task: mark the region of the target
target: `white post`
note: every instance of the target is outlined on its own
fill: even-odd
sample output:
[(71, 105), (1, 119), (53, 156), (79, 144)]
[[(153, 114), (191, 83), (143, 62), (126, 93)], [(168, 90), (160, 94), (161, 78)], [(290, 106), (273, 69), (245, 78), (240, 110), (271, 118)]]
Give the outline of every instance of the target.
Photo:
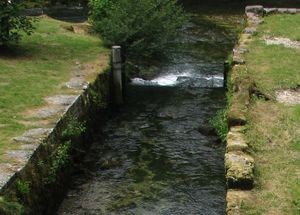
[(123, 95), (122, 76), (122, 64), (121, 51), (121, 47), (119, 46), (113, 46), (112, 49), (112, 61), (113, 71), (112, 69), (113, 75), (112, 73), (113, 80), (112, 80), (113, 88), (114, 96), (113, 94), (114, 100), (114, 104), (119, 105), (123, 104)]

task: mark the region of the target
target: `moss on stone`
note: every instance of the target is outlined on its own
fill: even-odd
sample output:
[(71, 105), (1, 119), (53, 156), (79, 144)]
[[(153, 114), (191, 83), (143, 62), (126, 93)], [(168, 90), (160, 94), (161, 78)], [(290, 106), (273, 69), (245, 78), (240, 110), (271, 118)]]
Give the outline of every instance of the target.
[(227, 186), (230, 188), (251, 188), (253, 187), (254, 179), (254, 160), (251, 156), (246, 154), (242, 152), (230, 152), (225, 154), (225, 158), (226, 176)]
[[(248, 149), (248, 146), (244, 138), (244, 134), (238, 131), (233, 131), (235, 130), (231, 128), (231, 129), (227, 136), (227, 140), (226, 151), (229, 152), (240, 151), (244, 151)], [(238, 127), (240, 127), (239, 125)]]

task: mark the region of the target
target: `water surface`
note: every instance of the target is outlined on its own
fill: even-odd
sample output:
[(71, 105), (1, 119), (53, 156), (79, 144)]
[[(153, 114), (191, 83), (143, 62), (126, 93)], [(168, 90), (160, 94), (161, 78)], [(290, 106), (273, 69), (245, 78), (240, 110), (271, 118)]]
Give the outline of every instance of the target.
[(181, 37), (175, 38), (174, 46), (179, 47), (172, 52), (173, 61), (160, 67), (160, 75), (149, 81), (134, 79), (132, 84), (128, 86), (126, 104), (109, 117), (108, 121), (102, 128), (96, 129), (94, 136), (95, 141), (80, 170), (74, 177), (72, 185), (57, 214), (91, 214), (104, 215), (127, 214), (156, 215), (203, 214), (207, 215), (220, 214), (225, 214), (225, 198), (226, 192), (224, 174), (224, 147), (210, 131), (209, 119), (215, 115), (217, 111), (225, 106), (225, 93), (223, 87), (223, 63), (232, 49), (237, 37), (237, 26), (241, 26), (242, 19), (240, 11), (217, 10), (212, 7), (208, 10), (196, 5), (190, 4), (190, 8), (192, 20), (184, 27)]

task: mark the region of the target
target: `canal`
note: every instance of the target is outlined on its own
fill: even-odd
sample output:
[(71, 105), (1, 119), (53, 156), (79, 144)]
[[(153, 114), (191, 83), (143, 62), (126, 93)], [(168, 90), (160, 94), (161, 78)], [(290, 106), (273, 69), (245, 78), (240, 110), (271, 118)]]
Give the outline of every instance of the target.
[(56, 214), (61, 215), (91, 214), (100, 215), (132, 214), (139, 215), (159, 215), (200, 214), (209, 215), (226, 213), (226, 188), (224, 174), (224, 153), (225, 147), (211, 131), (209, 120), (216, 115), (217, 111), (225, 107), (226, 101), (225, 91), (223, 85), (224, 60), (228, 57), (237, 39), (239, 30), (243, 25), (243, 7), (233, 7), (227, 4), (216, 8), (214, 4), (209, 5), (196, 1), (185, 1), (184, 5), (191, 17), (191, 21), (185, 25), (179, 38), (174, 39), (173, 43), (177, 48), (171, 53), (172, 61), (160, 67), (160, 74), (152, 80), (133, 79), (127, 90), (126, 104), (109, 116), (105, 125), (95, 129), (92, 146), (90, 151), (82, 162), (82, 165), (74, 176), (70, 188)]

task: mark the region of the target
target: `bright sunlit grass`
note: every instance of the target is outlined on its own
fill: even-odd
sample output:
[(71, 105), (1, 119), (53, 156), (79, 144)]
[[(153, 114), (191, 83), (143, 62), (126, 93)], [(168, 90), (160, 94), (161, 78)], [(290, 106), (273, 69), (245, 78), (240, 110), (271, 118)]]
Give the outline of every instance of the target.
[(11, 139), (16, 136), (22, 134), (27, 127), (19, 122), (24, 118), (22, 114), (25, 110), (43, 104), (43, 97), (57, 93), (62, 93), (62, 89), (61, 85), (69, 79), (71, 73), (76, 65), (76, 62), (85, 63), (94, 61), (105, 51), (99, 38), (88, 35), (79, 35), (65, 29), (72, 23), (63, 22), (46, 17), (42, 17), (36, 24), (36, 31), (31, 37), (25, 36), (18, 46), (12, 47), (8, 51), (0, 50), (0, 156), (8, 148), (12, 147)]

